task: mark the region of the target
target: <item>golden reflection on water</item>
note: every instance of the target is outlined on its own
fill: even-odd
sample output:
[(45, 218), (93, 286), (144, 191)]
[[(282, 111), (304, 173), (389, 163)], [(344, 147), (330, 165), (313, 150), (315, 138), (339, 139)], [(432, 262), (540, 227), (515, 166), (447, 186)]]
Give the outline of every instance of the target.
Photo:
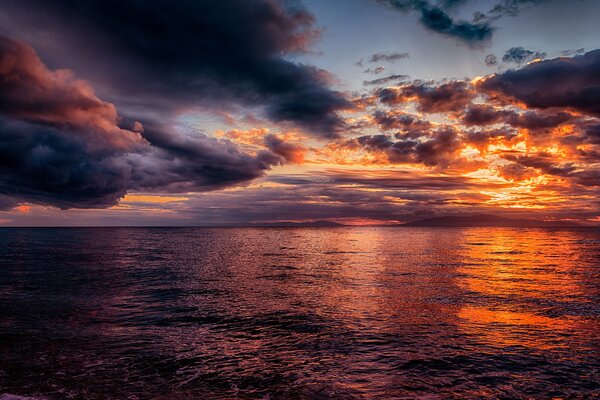
[(510, 229), (490, 229), (486, 231), (480, 229), (466, 232), (462, 253), (464, 263), (457, 271), (461, 274), (456, 283), (480, 301), (463, 306), (458, 313), (460, 327), (462, 331), (478, 337), (490, 345), (501, 346), (523, 346), (540, 350), (568, 346), (568, 340), (563, 340), (576, 330), (586, 330), (597, 333), (598, 321), (561, 313), (554, 315), (540, 314), (544, 312), (552, 314), (553, 309), (546, 303), (578, 301), (587, 290), (578, 277), (578, 271), (581, 265), (578, 242), (581, 232), (573, 231), (557, 231), (537, 229), (520, 230)]
[(536, 350), (568, 346), (568, 339), (571, 332), (585, 330), (593, 336), (599, 327), (596, 320), (556, 310), (562, 303), (568, 304), (590, 295), (589, 288), (581, 279), (581, 232), (534, 229), (431, 229), (357, 228), (324, 230), (297, 230), (291, 241), (286, 234), (280, 261), (299, 268), (279, 275), (279, 285), (267, 280), (260, 290), (269, 293), (263, 300), (271, 302), (270, 307), (285, 310), (292, 306), (284, 297), (292, 302), (301, 298), (304, 306), (343, 322), (347, 328), (356, 329), (365, 326), (374, 331), (404, 334), (419, 326), (444, 326), (451, 323), (463, 334), (495, 347), (522, 346)]
[[(557, 342), (554, 338), (550, 338), (545, 335), (549, 330), (554, 334), (564, 335), (569, 333), (575, 325), (574, 321), (563, 318), (551, 318), (528, 312), (490, 309), (483, 307), (467, 306), (460, 309), (458, 316), (464, 321), (461, 325), (461, 329), (465, 332), (477, 336), (488, 344), (496, 346), (524, 346), (542, 350), (565, 346), (565, 343)], [(496, 329), (501, 326), (508, 329)]]
[[(280, 240), (281, 250), (275, 263), (294, 266), (294, 270), (267, 276), (261, 269), (255, 273), (266, 280), (252, 280), (252, 284), (264, 283), (256, 289), (269, 294), (260, 298), (271, 303), (268, 307), (283, 310), (293, 307), (292, 302), (301, 299), (304, 306), (342, 321), (350, 328), (368, 325), (369, 329), (403, 334), (417, 325), (430, 326), (453, 323), (460, 331), (492, 346), (523, 346), (539, 350), (566, 345), (565, 338), (575, 329), (597, 329), (597, 321), (553, 310), (554, 303), (579, 301), (590, 289), (581, 281), (581, 232), (564, 230), (560, 231), (537, 229), (432, 229), (356, 228), (352, 229), (310, 230), (284, 231)], [(264, 267), (265, 262), (259, 260), (255, 265)], [(269, 263), (275, 255), (268, 252)], [(272, 240), (270, 231), (264, 240)], [(397, 321), (391, 327), (389, 321)]]
[[(254, 270), (251, 277), (244, 275), (238, 286), (251, 282), (252, 288), (243, 304), (254, 304), (258, 292), (260, 301), (270, 309), (284, 311), (300, 307), (337, 321), (349, 329), (367, 328), (373, 332), (386, 332), (398, 335), (411, 335), (417, 328), (424, 330), (453, 326), (457, 333), (494, 347), (521, 346), (535, 351), (568, 347), (575, 331), (581, 339), (583, 331), (593, 338), (600, 329), (597, 319), (576, 313), (580, 300), (593, 297), (593, 287), (583, 279), (591, 261), (586, 259), (581, 231), (532, 229), (473, 228), (469, 229), (360, 228), (282, 230), (276, 239), (273, 231), (261, 231), (263, 243), (256, 247), (272, 247), (270, 243), (277, 242), (279, 250), (263, 254), (258, 259), (248, 261), (247, 254), (231, 255), (230, 265), (249, 264)], [(237, 248), (247, 246), (241, 237)], [(247, 293), (241, 290), (236, 295)]]

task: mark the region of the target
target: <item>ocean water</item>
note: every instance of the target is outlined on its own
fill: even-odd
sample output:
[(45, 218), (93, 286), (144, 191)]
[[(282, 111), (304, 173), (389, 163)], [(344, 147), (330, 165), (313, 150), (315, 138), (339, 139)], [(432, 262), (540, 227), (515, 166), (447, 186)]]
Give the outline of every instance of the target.
[(473, 398), (600, 398), (600, 229), (407, 228), (358, 227), (354, 228), (218, 228), (0, 229), (0, 393), (51, 399), (355, 399), (420, 398), (424, 399)]

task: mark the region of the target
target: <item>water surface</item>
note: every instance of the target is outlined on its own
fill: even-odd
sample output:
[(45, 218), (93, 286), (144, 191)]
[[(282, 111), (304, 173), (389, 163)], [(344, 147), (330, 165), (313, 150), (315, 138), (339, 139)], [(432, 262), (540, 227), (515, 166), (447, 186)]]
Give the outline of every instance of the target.
[(0, 229), (0, 392), (54, 399), (331, 398), (587, 398), (600, 397), (600, 231), (591, 229), (562, 230), (481, 228), (358, 228), (239, 229), (171, 228)]

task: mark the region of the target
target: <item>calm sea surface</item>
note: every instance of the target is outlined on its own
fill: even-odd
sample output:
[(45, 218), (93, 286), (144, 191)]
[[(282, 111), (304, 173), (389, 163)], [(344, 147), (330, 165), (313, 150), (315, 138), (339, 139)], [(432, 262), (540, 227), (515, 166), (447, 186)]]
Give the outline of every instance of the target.
[(0, 229), (0, 392), (54, 399), (227, 399), (464, 398), (600, 398), (600, 230), (563, 230), (482, 228), (359, 228), (237, 229), (174, 228)]

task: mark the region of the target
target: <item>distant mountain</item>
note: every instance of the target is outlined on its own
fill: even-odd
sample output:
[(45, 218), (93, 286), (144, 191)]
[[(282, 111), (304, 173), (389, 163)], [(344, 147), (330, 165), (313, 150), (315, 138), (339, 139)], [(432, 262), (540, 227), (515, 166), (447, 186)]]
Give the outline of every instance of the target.
[(558, 227), (562, 228), (569, 227), (582, 227), (578, 223), (566, 221), (547, 221), (527, 219), (515, 219), (483, 214), (476, 214), (468, 216), (445, 216), (426, 219), (406, 223), (401, 226), (420, 227), (524, 227), (528, 228), (539, 227)]
[(323, 221), (298, 222), (283, 222), (263, 223), (259, 223), (253, 224), (250, 226), (257, 227), (340, 227), (347, 226), (342, 224), (330, 221), (323, 220)]

